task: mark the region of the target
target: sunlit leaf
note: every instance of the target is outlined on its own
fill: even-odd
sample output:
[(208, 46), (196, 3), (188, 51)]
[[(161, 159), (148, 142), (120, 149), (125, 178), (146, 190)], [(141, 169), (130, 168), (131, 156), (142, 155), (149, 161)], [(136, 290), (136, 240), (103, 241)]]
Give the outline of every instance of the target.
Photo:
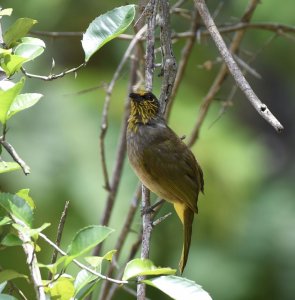
[(28, 60), (32, 60), (34, 59), (43, 53), (45, 48), (45, 44), (41, 39), (29, 37), (25, 37), (21, 39), (21, 43), (15, 48), (14, 53), (15, 54), (23, 57), (27, 59), (28, 62)]
[(15, 21), (15, 23), (11, 25), (5, 33), (3, 38), (5, 43), (9, 49), (16, 41), (17, 41), (26, 35), (29, 31), (33, 25), (37, 23), (37, 21), (29, 18), (20, 18)]
[(4, 282), (0, 284), (0, 292), (1, 294), (4, 289), (7, 283), (8, 282)]
[(92, 267), (99, 272), (100, 272), (101, 266), (102, 262), (104, 258), (103, 257), (95, 256), (87, 256), (89, 257), (84, 257), (85, 261)]
[(7, 87), (3, 85), (1, 86), (0, 87), (0, 99), (1, 99), (0, 104), (0, 123), (5, 124), (7, 120), (7, 115), (12, 103), (17, 96), (20, 92), (24, 85), (25, 80), (23, 77), (19, 82), (15, 84), (11, 87), (5, 90), (1, 88), (2, 87)]
[(23, 189), (19, 190), (16, 194), (17, 195), (26, 201), (33, 210), (35, 208), (35, 204), (33, 200), (29, 194), (30, 190), (31, 189)]
[(192, 281), (182, 277), (172, 276), (162, 276), (142, 281), (147, 284), (157, 288), (169, 296), (173, 299), (178, 300), (212, 300), (211, 296), (199, 285)]
[(9, 77), (15, 73), (15, 72), (19, 71), (22, 66), (28, 59), (24, 57), (18, 55), (12, 54), (8, 54), (4, 55), (4, 58), (1, 64), (1, 66), (8, 76)]
[(5, 216), (1, 218), (0, 219), (0, 226), (6, 225), (11, 223), (12, 222), (11, 218), (7, 217), (9, 216)]
[(18, 95), (12, 103), (8, 112), (7, 116), (7, 120), (12, 116), (17, 113), (34, 105), (40, 100), (43, 95), (38, 93), (25, 93), (27, 94), (22, 94)]
[(145, 259), (135, 259), (129, 262), (128, 262), (125, 268), (122, 280), (127, 280), (133, 277), (147, 275), (164, 275), (164, 274), (168, 275), (175, 274), (176, 270), (175, 269), (167, 268), (156, 267), (151, 260)]
[(20, 169), (20, 165), (15, 162), (8, 162), (0, 161), (0, 174), (3, 173), (9, 172), (13, 171), (18, 170)]
[(10, 16), (12, 14), (13, 10), (12, 8), (5, 8), (7, 9), (0, 10), (0, 16)]
[(126, 5), (114, 9), (98, 17), (93, 21), (92, 21), (87, 29), (85, 34), (83, 34), (82, 45), (85, 55), (85, 61), (87, 62), (94, 53), (98, 50), (105, 44), (111, 40), (115, 38), (120, 34), (126, 30), (133, 20), (135, 16), (135, 5)]
[(66, 256), (62, 256), (53, 264), (44, 264), (40, 263), (37, 265), (41, 268), (45, 268), (48, 269), (51, 273), (55, 275), (57, 273), (58, 267), (59, 266), (62, 264), (63, 264), (67, 257)]
[(43, 231), (45, 229), (51, 225), (50, 223), (44, 223), (43, 225), (37, 228), (31, 229), (30, 228), (29, 235), (35, 240), (39, 239), (38, 238), (39, 233)]
[(74, 257), (76, 257), (81, 255), (87, 252), (92, 249), (98, 244), (100, 243), (108, 237), (113, 231), (113, 229), (103, 226), (97, 225), (93, 225), (84, 228), (79, 231), (75, 236), (68, 248), (68, 255)]
[(33, 211), (32, 209), (25, 200), (16, 195), (5, 193), (0, 193), (0, 206), (1, 206), (7, 211), (16, 217), (20, 219), (29, 225), (32, 223), (33, 217)]
[(50, 299), (67, 300), (71, 300), (74, 295), (75, 290), (74, 287), (73, 283), (73, 279), (68, 277), (68, 276), (63, 275), (51, 284), (48, 290), (51, 297)]

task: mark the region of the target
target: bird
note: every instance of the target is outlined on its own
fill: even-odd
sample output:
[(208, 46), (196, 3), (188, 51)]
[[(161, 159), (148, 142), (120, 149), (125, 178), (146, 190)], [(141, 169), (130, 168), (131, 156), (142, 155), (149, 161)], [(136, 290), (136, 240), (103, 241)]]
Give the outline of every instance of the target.
[(204, 182), (202, 170), (194, 155), (189, 148), (182, 140), (167, 124), (161, 110), (160, 102), (152, 92), (142, 90), (129, 94), (130, 100), (130, 115), (129, 115), (126, 135), (127, 151), (129, 161), (135, 173), (144, 185), (158, 196), (173, 204), (175, 210), (183, 226), (183, 246), (179, 266), (180, 273), (182, 274), (187, 262), (191, 242), (192, 228), (194, 217), (198, 212), (198, 206), (197, 206), (199, 191), (204, 192)]

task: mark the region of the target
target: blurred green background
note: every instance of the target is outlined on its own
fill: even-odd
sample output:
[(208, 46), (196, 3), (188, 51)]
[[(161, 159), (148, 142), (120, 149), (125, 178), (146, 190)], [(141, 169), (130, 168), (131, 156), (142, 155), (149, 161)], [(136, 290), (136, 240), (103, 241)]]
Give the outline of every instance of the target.
[[(221, 107), (221, 102), (226, 100), (233, 82), (230, 78), (218, 94), (202, 127), (200, 138), (193, 148), (205, 173), (205, 196), (201, 196), (199, 202), (199, 214), (195, 221), (192, 244), (188, 265), (184, 275), (200, 284), (217, 300), (273, 299), (288, 300), (295, 299), (295, 191), (294, 184), (295, 170), (294, 157), (295, 129), (294, 38), (279, 36), (267, 43), (275, 33), (258, 30), (249, 30), (244, 39), (240, 56), (246, 60), (254, 53), (262, 50), (252, 65), (263, 79), (247, 76), (258, 95), (268, 106), (283, 124), (286, 130), (279, 135), (261, 118), (239, 92), (234, 98), (234, 104), (216, 123)], [(27, 178), (21, 171), (0, 175), (0, 187), (2, 191), (13, 193), (23, 188), (29, 188), (37, 205), (35, 227), (49, 221), (52, 225), (47, 231), (48, 236), (54, 239), (59, 218), (66, 199), (71, 202), (62, 244), (64, 248), (79, 228), (91, 224), (99, 224), (106, 199), (99, 156), (99, 138), (101, 115), (105, 93), (102, 88), (82, 95), (77, 93), (109, 81), (128, 44), (125, 40), (114, 40), (101, 49), (90, 61), (87, 67), (79, 72), (77, 78), (72, 75), (50, 82), (27, 78), (26, 91), (43, 93), (44, 97), (35, 107), (18, 115), (9, 122), (8, 141), (12, 143), (33, 171)], [(13, 18), (3, 18), (3, 30), (18, 17), (30, 17), (39, 21), (34, 29), (44, 31), (84, 31), (95, 17), (117, 6), (126, 5), (126, 1), (16, 0), (1, 0), (1, 6), (14, 8)], [(208, 38), (195, 46), (171, 116), (170, 126), (180, 135), (189, 135), (199, 110), (201, 100), (210, 86), (219, 67), (218, 63), (209, 72), (199, 67), (207, 60), (215, 61), (217, 54), (215, 47)], [(84, 60), (79, 38), (63, 39), (44, 38), (47, 46), (46, 53), (26, 68), (31, 72), (46, 75), (50, 72), (53, 57), (56, 65), (54, 73), (79, 65)], [(153, 233), (151, 256), (156, 265), (176, 267), (181, 251), (182, 236), (180, 224), (173, 211), (173, 216), (157, 227)], [(114, 163), (129, 75), (129, 67), (126, 66), (115, 88), (109, 113), (109, 128), (106, 140), (108, 169), (110, 174)], [(104, 248), (105, 252), (113, 248), (129, 206), (137, 181), (126, 160), (122, 180), (110, 226), (116, 230)], [(285, 0), (283, 6), (274, 0), (261, 2), (252, 21), (261, 22), (278, 22), (294, 25), (294, 0)], [(216, 19), (217, 24), (237, 21), (249, 1), (225, 1)], [(5, 268), (13, 268), (26, 272), (24, 255), (19, 247), (0, 251), (0, 265)], [(174, 15), (172, 22), (175, 31), (187, 30), (189, 23), (181, 18)], [(51, 255), (43, 243), (39, 258), (42, 263), (48, 263)], [(151, 299), (169, 299), (162, 294), (149, 288), (148, 295)], [(175, 54), (178, 59), (185, 41), (181, 40), (174, 45)], [(125, 292), (120, 290), (115, 299), (133, 299)], [(140, 227), (139, 213), (132, 227), (137, 231)], [(220, 1), (209, 1), (211, 12), (215, 9)], [(167, 203), (160, 214), (174, 210)], [(134, 241), (136, 234), (131, 233), (127, 245)], [(160, 79), (155, 76), (155, 86), (159, 87)], [(28, 287), (19, 279), (18, 285)], [(224, 39), (229, 42), (231, 35), (227, 35)], [(126, 247), (122, 262), (128, 253)], [(185, 6), (190, 7), (191, 3), (187, 1)]]

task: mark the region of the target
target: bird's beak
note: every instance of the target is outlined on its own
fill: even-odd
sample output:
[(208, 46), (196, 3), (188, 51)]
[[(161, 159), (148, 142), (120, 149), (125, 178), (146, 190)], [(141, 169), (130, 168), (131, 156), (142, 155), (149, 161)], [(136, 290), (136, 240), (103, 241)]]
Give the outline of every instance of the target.
[(134, 93), (130, 93), (129, 96), (131, 99), (138, 102), (142, 100), (142, 96), (140, 94)]

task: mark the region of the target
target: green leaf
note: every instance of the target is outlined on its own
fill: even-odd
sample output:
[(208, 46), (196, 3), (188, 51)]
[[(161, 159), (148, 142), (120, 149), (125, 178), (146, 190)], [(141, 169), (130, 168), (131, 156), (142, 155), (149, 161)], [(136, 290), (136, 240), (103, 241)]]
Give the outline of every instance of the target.
[(92, 21), (87, 29), (85, 34), (83, 34), (82, 45), (85, 55), (85, 62), (87, 62), (93, 54), (97, 51), (105, 44), (111, 40), (115, 38), (120, 34), (126, 30), (133, 20), (135, 16), (135, 5), (126, 5), (114, 9), (98, 17), (93, 21)]
[(37, 240), (40, 232), (41, 232), (52, 224), (48, 223), (44, 223), (44, 224), (37, 228), (31, 229), (29, 231), (29, 235), (35, 240)]
[(2, 218), (0, 218), (0, 226), (7, 225), (7, 224), (11, 224), (12, 221), (9, 217), (5, 216)]
[(1, 241), (1, 245), (8, 247), (16, 246), (20, 246), (24, 243), (19, 239), (19, 237), (12, 233), (8, 233)]
[(74, 295), (75, 290), (74, 287), (73, 283), (73, 279), (68, 277), (68, 276), (63, 275), (55, 281), (51, 284), (50, 283), (49, 293), (51, 297), (50, 299), (67, 300), (71, 300)]
[(15, 48), (14, 53), (15, 54), (24, 57), (28, 62), (28, 60), (32, 60), (34, 59), (43, 53), (45, 48), (45, 44), (41, 39), (29, 37), (25, 37), (21, 39), (21, 43)]
[(12, 103), (8, 112), (7, 116), (7, 120), (12, 116), (17, 113), (34, 105), (38, 102), (43, 95), (38, 93), (25, 93), (27, 94), (22, 94), (18, 95)]
[(19, 190), (16, 194), (17, 195), (26, 201), (32, 209), (35, 209), (35, 204), (33, 200), (29, 194), (30, 190), (31, 189), (23, 189)]
[(16, 195), (5, 193), (0, 193), (0, 206), (1, 206), (7, 211), (16, 217), (20, 219), (26, 223), (26, 224), (31, 225), (33, 218), (33, 211), (32, 209), (25, 200)]
[(9, 88), (7, 88), (11, 82), (0, 85), (0, 100), (1, 98), (0, 105), (0, 123), (5, 124), (7, 120), (8, 111), (10, 110), (11, 105), (17, 96), (20, 92), (24, 85), (25, 80), (23, 77), (20, 81)]
[(167, 268), (160, 268), (155, 266), (151, 260), (147, 259), (140, 259), (138, 258), (128, 262), (125, 268), (122, 280), (127, 280), (133, 277), (147, 275), (152, 275), (175, 274), (176, 270), (175, 269)]
[(57, 273), (58, 267), (60, 264), (64, 263), (67, 258), (66, 256), (64, 256), (60, 257), (54, 264), (44, 264), (38, 263), (38, 265), (40, 268), (44, 268), (48, 269), (51, 273), (55, 275)]
[(5, 54), (4, 57), (3, 61), (1, 62), (1, 66), (7, 75), (9, 77), (15, 73), (15, 72), (19, 71), (22, 66), (28, 59), (24, 57), (18, 55), (12, 54)]
[(13, 171), (18, 170), (20, 169), (20, 165), (15, 162), (8, 162), (0, 161), (0, 173), (4, 173)]
[(11, 280), (17, 278), (29, 278), (26, 275), (22, 274), (19, 273), (13, 270), (2, 270), (4, 271), (0, 271), (0, 283)]
[(110, 261), (112, 261), (112, 259), (114, 255), (117, 251), (118, 250), (113, 249), (115, 250), (111, 250), (106, 253), (103, 257), (103, 259)]
[(7, 283), (8, 282), (4, 282), (0, 284), (0, 292), (1, 294), (4, 289)]
[(12, 14), (13, 10), (12, 8), (5, 8), (7, 9), (0, 10), (0, 16), (10, 16)]
[(75, 257), (82, 255), (90, 250), (107, 238), (114, 230), (110, 228), (103, 226), (97, 225), (93, 225), (84, 228), (79, 231), (75, 236), (73, 240), (69, 246), (67, 251), (68, 255), (74, 258)]
[(204, 290), (203, 290), (201, 286), (192, 281), (182, 277), (172, 276), (162, 276), (142, 281), (147, 284), (157, 288), (169, 296), (173, 299), (178, 300), (212, 300), (211, 296)]
[(75, 291), (75, 299), (83, 299), (92, 292), (92, 291), (100, 280), (98, 277), (90, 273), (85, 270), (81, 270), (78, 274), (76, 278), (74, 283)]
[(12, 48), (10, 47), (16, 42), (27, 34), (33, 25), (37, 23), (37, 21), (29, 18), (18, 18), (15, 23), (11, 25), (5, 33), (3, 39), (8, 48)]
[(97, 271), (100, 272), (101, 270), (101, 265), (104, 258), (103, 257), (95, 256), (87, 256), (89, 257), (84, 257), (85, 261), (92, 267)]

